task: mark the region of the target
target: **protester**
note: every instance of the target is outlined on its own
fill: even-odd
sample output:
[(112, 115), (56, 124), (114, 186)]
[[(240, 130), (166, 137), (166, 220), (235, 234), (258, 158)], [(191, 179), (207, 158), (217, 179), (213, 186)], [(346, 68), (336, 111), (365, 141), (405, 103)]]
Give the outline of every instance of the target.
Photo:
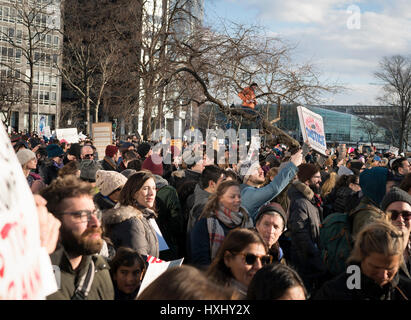
[(156, 191), (156, 187), (154, 177), (151, 173), (144, 171), (140, 171), (131, 176), (127, 181), (120, 193), (119, 200), (119, 206), (103, 212), (103, 227), (105, 228), (106, 234), (111, 240), (115, 248), (124, 247), (128, 247), (134, 249), (141, 255), (145, 256), (150, 255), (155, 257), (159, 257), (159, 242), (155, 231), (149, 220), (158, 217), (154, 210)]
[(146, 265), (142, 257), (134, 250), (130, 248), (121, 247), (117, 250), (116, 254), (110, 263), (110, 272), (113, 282), (115, 296), (115, 300), (135, 300), (145, 273)]
[(80, 172), (81, 174), (80, 167), (80, 163), (77, 161), (69, 161), (59, 170), (58, 175), (59, 177), (63, 177), (67, 175), (73, 175), (79, 178), (80, 178)]
[(61, 223), (59, 247), (50, 255), (52, 263), (60, 268), (60, 286), (58, 291), (46, 298), (52, 300), (85, 300), (114, 300), (114, 292), (107, 264), (104, 258), (98, 255), (103, 245), (101, 225), (99, 219), (96, 215), (96, 209), (92, 198), (93, 194), (92, 186), (88, 183), (70, 175), (63, 178), (56, 178), (47, 188), (43, 189), (41, 194), (46, 200), (48, 209)]
[(82, 148), (80, 144), (78, 143), (72, 143), (67, 151), (65, 156), (63, 160), (63, 162), (65, 165), (70, 161), (80, 161), (81, 159), (81, 150)]
[(250, 283), (247, 293), (247, 300), (306, 300), (307, 296), (307, 293), (302, 280), (296, 271), (287, 265), (279, 264), (269, 264), (264, 266), (259, 270), (256, 273)]
[(391, 164), (391, 168), (394, 174), (399, 177), (400, 181), (401, 180), (409, 173), (411, 173), (411, 167), (408, 160), (404, 157), (401, 157), (397, 159)]
[(31, 171), (36, 169), (37, 165), (37, 158), (34, 152), (28, 149), (22, 148), (17, 153), (17, 157), (22, 167), (24, 175), (26, 178), (30, 188), (33, 194), (38, 194), (46, 186), (41, 177), (41, 176)]
[(263, 172), (258, 162), (245, 161), (239, 165), (239, 174), (243, 181), (241, 188), (241, 194), (242, 204), (252, 218), (255, 219), (259, 208), (267, 202), (271, 200), (281, 193), (281, 192), (294, 177), (297, 171), (297, 167), (302, 161), (302, 150), (301, 150), (291, 156), (291, 161), (283, 167), (273, 180), (273, 181), (264, 187), (258, 188), (264, 181), (264, 177)]
[(238, 95), (241, 99), (243, 101), (242, 105), (243, 107), (247, 107), (253, 109), (254, 109), (257, 103), (256, 100), (255, 90), (258, 88), (258, 84), (256, 83), (251, 83), (250, 86), (247, 87), (238, 93)]
[(142, 142), (137, 148), (137, 152), (140, 158), (141, 162), (144, 162), (145, 159), (151, 155), (153, 151), (152, 150), (151, 145), (147, 142)]
[(138, 296), (137, 300), (236, 300), (238, 297), (237, 293), (232, 289), (222, 287), (208, 280), (206, 276), (199, 270), (191, 266), (185, 265), (178, 267), (173, 267), (167, 270), (146, 287)]
[(388, 213), (391, 221), (394, 226), (398, 228), (403, 234), (404, 250), (404, 262), (401, 266), (401, 272), (406, 276), (411, 279), (411, 251), (409, 239), (410, 239), (411, 225), (411, 195), (404, 191), (395, 187), (393, 187), (384, 197), (381, 204), (381, 208), (384, 212)]
[(117, 162), (120, 156), (120, 153), (118, 147), (114, 145), (108, 145), (105, 150), (105, 156), (103, 160), (101, 160), (101, 166), (103, 170), (112, 171), (117, 171), (119, 170), (117, 164)]
[(230, 231), (222, 243), (216, 256), (213, 260), (207, 271), (207, 276), (218, 284), (227, 287), (231, 287), (237, 290), (242, 299), (246, 298), (248, 287), (255, 273), (264, 265), (272, 262), (272, 256), (267, 254), (267, 248), (265, 242), (257, 232), (247, 229), (240, 228)]
[(100, 191), (94, 196), (94, 200), (97, 205), (101, 211), (114, 208), (119, 200), (120, 193), (127, 181), (127, 178), (122, 174), (115, 171), (98, 170), (96, 173), (96, 186)]
[(322, 219), (322, 202), (319, 195), (321, 178), (319, 167), (313, 164), (301, 164), (298, 168), (298, 181), (294, 182), (289, 190), (290, 204), (289, 226), (291, 234), (291, 257), (292, 263), (302, 278), (308, 293), (315, 289), (325, 272), (325, 267), (321, 259), (319, 245), (320, 226)]
[(81, 161), (86, 160), (94, 160), (94, 152), (92, 147), (88, 145), (86, 145), (81, 148), (81, 152), (80, 157)]
[(51, 144), (46, 147), (48, 160), (47, 159), (39, 170), (45, 184), (49, 186), (51, 182), (58, 177), (58, 172), (63, 166), (63, 161), (64, 153), (62, 149), (56, 144)]
[(224, 181), (218, 187), (215, 193), (211, 195), (201, 215), (199, 220), (195, 225), (191, 233), (191, 257), (193, 264), (200, 266), (208, 266), (217, 254), (217, 252), (222, 242), (229, 231), (236, 228), (250, 228), (254, 226), (252, 219), (241, 205), (240, 185), (234, 181)]
[(281, 205), (277, 203), (271, 203), (262, 207), (261, 207), (256, 217), (256, 224), (255, 228), (264, 240), (268, 248), (268, 253), (273, 256), (273, 260), (276, 262), (284, 262), (284, 255), (282, 250), (278, 241), (281, 235), (286, 229), (287, 221), (287, 217), (285, 212)]
[(92, 183), (94, 187), (95, 186), (96, 180), (96, 173), (97, 171), (102, 169), (101, 164), (100, 162), (95, 160), (90, 159), (83, 159), (80, 163), (80, 178), (85, 181)]
[(403, 250), (404, 246), (402, 233), (394, 226), (391, 223), (380, 220), (366, 225), (358, 234), (356, 239), (354, 248), (347, 262), (348, 265), (353, 266), (354, 272), (360, 272), (353, 281), (348, 279), (354, 275), (345, 271), (340, 275), (324, 284), (314, 297), (315, 300), (408, 300), (411, 295), (411, 281), (398, 273), (399, 269), (403, 259)]

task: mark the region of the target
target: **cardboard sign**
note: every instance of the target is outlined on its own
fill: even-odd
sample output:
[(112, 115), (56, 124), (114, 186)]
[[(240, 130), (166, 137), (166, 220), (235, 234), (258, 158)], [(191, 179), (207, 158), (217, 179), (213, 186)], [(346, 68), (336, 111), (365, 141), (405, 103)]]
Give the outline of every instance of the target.
[(112, 125), (111, 121), (106, 123), (93, 123), (92, 126), (92, 131), (93, 145), (95, 146), (100, 157), (103, 158), (105, 154), (105, 150), (107, 146), (112, 144)]
[[(156, 279), (169, 268), (181, 266), (183, 262), (184, 258), (180, 258), (182, 259), (174, 260), (169, 262), (160, 260), (160, 259), (156, 260), (153, 262), (149, 262), (149, 265), (145, 274), (138, 293), (138, 296), (143, 292), (145, 288), (146, 288)], [(153, 256), (147, 256), (152, 260)]]
[(389, 150), (389, 152), (395, 154), (393, 155), (398, 156), (399, 148), (398, 148), (391, 146)]
[(13, 148), (2, 124), (0, 128), (0, 173), (0, 219), (0, 300), (42, 299), (58, 290), (50, 259), (45, 249), (41, 247), (38, 215), (33, 196)]
[(326, 148), (327, 150), (326, 142), (324, 126), (322, 117), (318, 114), (317, 114), (302, 106), (298, 106), (297, 108), (301, 130), (302, 132), (304, 142), (308, 141), (308, 142), (312, 149), (326, 156)]
[(69, 143), (78, 143), (79, 141), (79, 137), (77, 132), (77, 128), (67, 128), (65, 129), (56, 129), (56, 135), (58, 140), (64, 139)]

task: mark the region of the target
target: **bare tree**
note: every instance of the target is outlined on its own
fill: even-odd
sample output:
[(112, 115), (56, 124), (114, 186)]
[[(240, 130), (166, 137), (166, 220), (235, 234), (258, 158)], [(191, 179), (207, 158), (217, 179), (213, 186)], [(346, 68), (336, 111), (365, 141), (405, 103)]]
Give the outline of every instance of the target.
[(361, 117), (358, 119), (359, 123), (358, 128), (366, 133), (368, 137), (368, 140), (371, 144), (372, 147), (377, 136), (381, 131), (381, 128), (372, 121), (370, 119), (362, 118)]
[[(20, 1), (14, 1), (10, 5), (11, 9), (10, 16), (16, 20), (17, 25), (22, 26), (18, 28), (11, 27), (0, 30), (0, 34), (9, 44), (8, 54), (9, 58), (6, 62), (0, 61), (0, 65), (7, 67), (14, 73), (19, 75), (18, 79), (26, 85), (29, 117), (28, 131), (32, 132), (33, 94), (33, 88), (35, 80), (35, 67), (40, 61), (50, 65), (52, 55), (59, 52), (52, 47), (48, 49), (47, 42), (47, 36), (52, 34), (58, 30), (52, 20), (53, 16), (53, 10), (58, 11), (60, 10), (53, 0), (39, 1), (22, 0)], [(16, 59), (21, 59), (22, 56), (29, 67), (26, 73), (26, 65), (20, 66), (16, 63)]]
[(398, 55), (388, 57), (384, 57), (380, 63), (379, 70), (374, 74), (376, 78), (382, 81), (383, 85), (383, 91), (382, 96), (379, 97), (379, 100), (386, 105), (391, 106), (392, 110), (391, 111), (393, 120), (399, 125), (397, 128), (393, 127), (390, 128), (391, 131), (399, 130), (398, 134), (399, 136), (398, 142), (399, 152), (403, 152), (404, 147), (404, 143), (406, 139), (407, 129), (409, 125), (411, 106), (411, 58)]
[(5, 71), (5, 74), (0, 74), (0, 111), (3, 117), (3, 123), (7, 129), (10, 125), (11, 115), (14, 108), (19, 105), (22, 99), (21, 91), (19, 87), (19, 81), (9, 73), (9, 76)]

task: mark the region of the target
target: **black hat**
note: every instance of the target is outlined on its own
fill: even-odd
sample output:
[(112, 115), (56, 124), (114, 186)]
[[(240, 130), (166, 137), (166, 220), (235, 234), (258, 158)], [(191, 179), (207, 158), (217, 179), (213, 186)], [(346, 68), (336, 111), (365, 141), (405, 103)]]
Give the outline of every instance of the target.
[(144, 142), (138, 146), (137, 151), (141, 158), (145, 158), (149, 151), (150, 151), (151, 147), (150, 143)]
[(396, 187), (392, 187), (390, 191), (385, 195), (381, 203), (381, 208), (383, 211), (387, 211), (386, 210), (390, 204), (397, 201), (404, 202), (408, 203), (411, 207), (411, 195), (406, 192), (403, 190)]
[(275, 212), (279, 214), (283, 220), (284, 224), (284, 230), (285, 230), (287, 223), (287, 218), (286, 214), (284, 210), (280, 204), (275, 202), (272, 202), (261, 207), (258, 212), (255, 219), (256, 224), (260, 218), (264, 215), (269, 213), (270, 212)]
[(297, 174), (299, 181), (304, 182), (310, 179), (318, 172), (320, 172), (320, 170), (318, 166), (314, 164), (308, 163), (304, 163), (300, 165), (299, 164)]

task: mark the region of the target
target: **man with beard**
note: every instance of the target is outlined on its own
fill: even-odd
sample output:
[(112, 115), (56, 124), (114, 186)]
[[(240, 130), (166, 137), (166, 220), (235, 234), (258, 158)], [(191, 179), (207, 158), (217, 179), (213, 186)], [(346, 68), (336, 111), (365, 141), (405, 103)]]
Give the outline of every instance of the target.
[(74, 176), (69, 175), (62, 178), (58, 178), (49, 186), (42, 191), (42, 195), (47, 201), (47, 209), (61, 221), (59, 244), (57, 248), (50, 256), (55, 272), (59, 290), (46, 298), (52, 300), (114, 300), (114, 291), (107, 263), (102, 256), (98, 255), (103, 245), (101, 224), (96, 214), (96, 210), (93, 200), (93, 188), (91, 184), (80, 180)]
[(317, 283), (320, 278), (325, 275), (325, 267), (321, 259), (319, 247), (320, 225), (322, 218), (322, 202), (320, 196), (320, 186), (321, 180), (320, 169), (314, 164), (305, 163), (299, 166), (297, 175), (298, 180), (293, 183), (288, 191), (288, 195), (290, 199), (289, 224), (288, 224), (291, 235), (291, 261), (299, 273), (303, 280), (308, 292), (311, 292), (322, 283)]
[(259, 187), (265, 183), (264, 173), (258, 161), (254, 162), (250, 161), (244, 161), (238, 165), (238, 173), (243, 182), (240, 187), (241, 191), (241, 204), (248, 212), (254, 221), (261, 206), (262, 206), (279, 195), (282, 191), (294, 178), (297, 171), (297, 167), (302, 163), (302, 150), (299, 151), (291, 156), (290, 162), (284, 165), (284, 166), (269, 184), (262, 187)]

